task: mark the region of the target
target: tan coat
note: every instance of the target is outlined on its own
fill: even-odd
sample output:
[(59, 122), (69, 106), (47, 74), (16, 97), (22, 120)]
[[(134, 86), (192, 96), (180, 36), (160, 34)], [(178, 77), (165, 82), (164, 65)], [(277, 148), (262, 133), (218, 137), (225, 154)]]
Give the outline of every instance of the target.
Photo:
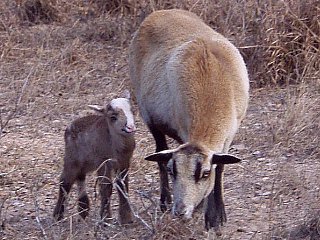
[[(157, 152), (146, 157), (147, 160), (157, 161), (159, 165), (161, 190), (160, 199), (160, 206), (162, 210), (166, 210), (166, 205), (171, 203), (171, 196), (169, 188), (167, 169), (173, 178), (173, 190), (174, 202), (172, 210), (174, 214), (190, 218), (197, 205), (204, 199), (207, 203), (205, 213), (205, 224), (207, 229), (213, 228), (218, 232), (220, 226), (226, 221), (226, 217), (223, 200), (223, 165), (239, 162), (239, 158), (227, 154), (230, 145), (247, 109), (249, 94), (249, 81), (245, 64), (239, 52), (234, 45), (221, 35), (214, 31), (195, 15), (186, 11), (173, 9), (158, 11), (151, 14), (145, 19), (134, 36), (129, 49), (129, 60), (130, 74), (132, 85), (142, 117), (148, 126), (155, 139)], [(176, 149), (168, 150), (165, 135), (176, 139), (181, 145)]]
[(182, 142), (201, 142), (210, 149), (219, 152), (226, 152), (242, 119), (245, 114), (248, 102), (249, 80), (244, 62), (238, 50), (224, 37), (210, 28), (200, 19), (192, 13), (180, 10), (171, 10), (169, 11), (159, 11), (154, 13), (143, 22), (133, 39), (130, 50), (130, 69), (132, 84), (140, 109), (143, 118), (148, 123), (151, 111), (158, 125), (166, 125), (175, 130)]

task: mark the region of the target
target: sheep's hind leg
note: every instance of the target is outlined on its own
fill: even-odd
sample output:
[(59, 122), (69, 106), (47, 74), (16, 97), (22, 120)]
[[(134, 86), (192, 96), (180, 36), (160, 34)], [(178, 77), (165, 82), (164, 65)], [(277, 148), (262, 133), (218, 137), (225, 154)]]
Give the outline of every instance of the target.
[(85, 180), (85, 175), (80, 175), (77, 180), (78, 188), (78, 207), (79, 215), (84, 219), (88, 216), (89, 210), (89, 199), (86, 191)]
[(75, 177), (69, 174), (69, 175), (64, 173), (66, 172), (64, 170), (62, 174), (61, 174), (59, 186), (59, 194), (57, 203), (54, 209), (53, 215), (55, 219), (59, 221), (60, 220), (64, 217), (63, 216), (65, 209), (65, 202), (73, 184), (75, 180)]

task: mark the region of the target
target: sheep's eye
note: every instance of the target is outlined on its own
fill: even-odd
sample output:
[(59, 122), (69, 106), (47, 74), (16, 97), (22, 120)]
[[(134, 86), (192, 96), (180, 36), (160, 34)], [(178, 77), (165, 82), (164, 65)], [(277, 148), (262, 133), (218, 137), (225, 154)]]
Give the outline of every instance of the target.
[(202, 178), (208, 178), (211, 172), (211, 170), (205, 170), (203, 173)]
[(117, 120), (117, 117), (113, 115), (113, 116), (110, 117), (111, 121), (113, 122)]
[(173, 175), (173, 171), (172, 171), (171, 167), (167, 167), (167, 172), (171, 175)]

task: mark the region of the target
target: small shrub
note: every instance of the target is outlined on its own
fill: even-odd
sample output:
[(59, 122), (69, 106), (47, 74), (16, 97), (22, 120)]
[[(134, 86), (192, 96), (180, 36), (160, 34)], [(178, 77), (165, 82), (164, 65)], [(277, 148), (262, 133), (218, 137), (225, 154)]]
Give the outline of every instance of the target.
[(59, 19), (57, 10), (56, 10), (48, 0), (25, 0), (18, 5), (18, 15), (20, 20), (31, 24), (39, 24), (41, 23), (48, 24), (58, 20)]

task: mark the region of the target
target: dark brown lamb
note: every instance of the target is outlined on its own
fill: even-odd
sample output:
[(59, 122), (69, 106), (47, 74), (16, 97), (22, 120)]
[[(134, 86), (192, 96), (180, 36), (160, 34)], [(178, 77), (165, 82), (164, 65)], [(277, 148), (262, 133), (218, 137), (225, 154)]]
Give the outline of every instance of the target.
[(120, 202), (119, 209), (119, 219), (121, 224), (133, 222), (133, 216), (126, 193), (128, 193), (128, 173), (130, 162), (135, 146), (134, 134), (135, 126), (130, 104), (129, 99), (125, 98), (118, 98), (113, 100), (104, 108), (94, 105), (89, 106), (100, 114), (98, 115), (91, 115), (80, 118), (72, 122), (70, 126), (65, 130), (65, 148), (64, 165), (60, 180), (58, 201), (54, 210), (54, 217), (58, 220), (62, 220), (65, 207), (65, 201), (70, 190), (74, 182), (78, 182), (79, 192), (78, 198), (79, 202), (79, 214), (83, 219), (88, 215), (89, 207), (89, 199), (85, 189), (85, 180), (86, 174), (96, 170), (98, 177), (100, 188), (101, 206), (100, 215), (103, 220), (107, 220), (112, 217), (110, 203), (114, 178), (116, 183)]

